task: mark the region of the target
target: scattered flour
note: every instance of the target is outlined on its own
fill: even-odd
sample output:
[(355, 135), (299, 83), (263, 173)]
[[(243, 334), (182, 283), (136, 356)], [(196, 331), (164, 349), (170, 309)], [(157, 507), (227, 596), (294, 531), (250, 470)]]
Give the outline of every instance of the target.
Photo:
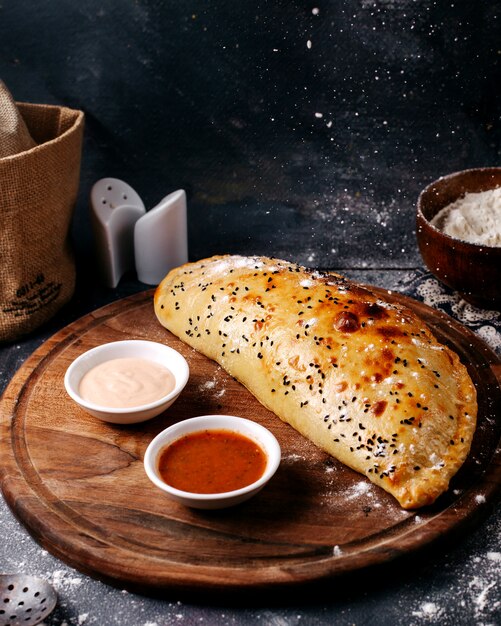
[(199, 386), (199, 390), (203, 391), (207, 391), (213, 389), (215, 386), (215, 380), (208, 380)]
[[(431, 588), (428, 595), (424, 597), (418, 607), (411, 612), (411, 619), (405, 626), (420, 626), (426, 624), (452, 624), (450, 617), (450, 611), (462, 607), (468, 612), (468, 616), (462, 624), (470, 624), (478, 626), (492, 626), (499, 623), (498, 619), (501, 608), (501, 599), (499, 595), (499, 589), (501, 585), (501, 552), (492, 550), (467, 556), (460, 564), (460, 568), (454, 579), (454, 583), (449, 590), (443, 589), (437, 593)], [(497, 522), (493, 522), (487, 530), (491, 546), (497, 546), (501, 537), (501, 525)], [(445, 561), (445, 573), (447, 574), (448, 565)]]
[(412, 612), (412, 616), (421, 618), (427, 621), (435, 621), (439, 617), (442, 612), (442, 609), (438, 607), (435, 603), (428, 601), (422, 604), (419, 609)]
[(47, 574), (47, 579), (50, 579), (54, 587), (58, 590), (65, 590), (72, 589), (81, 585), (83, 581), (82, 577), (75, 576), (70, 572), (63, 570), (56, 570), (51, 574)]
[[(491, 599), (489, 596), (491, 590), (496, 587), (496, 580), (493, 580), (487, 583), (482, 579), (475, 576), (471, 581), (469, 586), (475, 594), (475, 605), (476, 613), (480, 614), (485, 611), (487, 604)], [(492, 598), (493, 603), (497, 601)], [(499, 599), (496, 604), (499, 606)]]
[(365, 481), (361, 481), (351, 487), (346, 497), (347, 500), (352, 500), (361, 496), (368, 494), (371, 490), (371, 484)]
[(201, 383), (198, 387), (198, 391), (201, 393), (213, 392), (213, 396), (216, 398), (220, 398), (225, 395), (227, 389), (221, 388), (222, 389), (217, 389), (218, 380), (214, 378)]
[(303, 456), (295, 453), (291, 453), (286, 456), (282, 457), (281, 463), (294, 463), (300, 461), (300, 462), (304, 462), (305, 460)]

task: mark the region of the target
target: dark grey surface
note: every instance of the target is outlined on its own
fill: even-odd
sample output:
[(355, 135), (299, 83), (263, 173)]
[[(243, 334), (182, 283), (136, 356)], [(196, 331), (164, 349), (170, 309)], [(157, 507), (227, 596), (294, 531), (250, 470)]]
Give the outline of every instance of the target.
[[(195, 259), (221, 252), (269, 254), (317, 267), (341, 270), (363, 281), (399, 290), (421, 265), (414, 234), (414, 207), (419, 190), (438, 176), (467, 167), (499, 165), (500, 135), (499, 10), (492, 1), (344, 0), (317, 3), (201, 1), (67, 0), (3, 0), (0, 6), (0, 75), (18, 100), (61, 104), (85, 110), (86, 124), (80, 191), (73, 228), (79, 282), (73, 302), (41, 330), (0, 350), (1, 390), (26, 357), (47, 337), (73, 319), (105, 303), (145, 288), (132, 275), (124, 278), (115, 291), (101, 287), (95, 275), (87, 200), (91, 185), (102, 176), (116, 176), (132, 184), (149, 208), (177, 187), (188, 193), (190, 257)], [(172, 624), (347, 624), (466, 624), (500, 623), (501, 516), (493, 513), (452, 544), (438, 546), (423, 559), (412, 558), (403, 565), (344, 583), (336, 580), (319, 599), (297, 589), (275, 605), (258, 597), (236, 608), (222, 599), (216, 607), (192, 598), (149, 599), (109, 587), (65, 566), (35, 544), (0, 501), (0, 570), (42, 575), (57, 586), (59, 605), (47, 625), (58, 626), (79, 624), (149, 626)]]

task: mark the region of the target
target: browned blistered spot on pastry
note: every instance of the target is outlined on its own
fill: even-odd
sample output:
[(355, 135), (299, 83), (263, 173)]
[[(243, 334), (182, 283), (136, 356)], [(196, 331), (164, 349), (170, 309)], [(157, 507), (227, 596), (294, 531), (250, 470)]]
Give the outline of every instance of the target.
[(291, 368), (295, 369), (295, 370), (303, 372), (306, 371), (306, 367), (303, 365), (299, 365), (300, 358), (299, 355), (295, 355), (297, 356), (291, 357), (289, 358), (288, 363), (289, 364)]
[(347, 333), (351, 333), (356, 332), (359, 328), (359, 319), (357, 315), (351, 312), (347, 311), (342, 311), (337, 314), (334, 320), (333, 326), (340, 332)]
[(404, 334), (401, 330), (393, 326), (383, 326), (378, 328), (377, 327), (376, 332), (380, 334), (384, 337), (387, 338), (391, 338), (403, 336)]
[(392, 358), (388, 358), (388, 354), (383, 357), (383, 352), (376, 352), (374, 355), (368, 356), (363, 361), (370, 373), (370, 380), (380, 383), (384, 379), (390, 376), (395, 366)]
[(385, 409), (387, 405), (387, 401), (381, 400), (372, 405), (371, 410), (372, 413), (377, 417), (381, 416)]
[(373, 319), (382, 319), (388, 317), (388, 312), (381, 306), (376, 303), (363, 303), (361, 310), (362, 314)]
[[(254, 330), (258, 332), (259, 331), (261, 331), (264, 326), (272, 317), (271, 315), (267, 315), (263, 318), (253, 320), (254, 322)], [(268, 306), (268, 310), (273, 310), (273, 308)]]
[(384, 347), (381, 353), (382, 357), (385, 361), (393, 361), (394, 357), (394, 353), (389, 349), (390, 348)]
[(340, 392), (342, 392), (346, 390), (348, 386), (345, 380), (334, 385), (334, 387), (335, 391)]
[(326, 336), (328, 337), (324, 337), (318, 338), (318, 345), (324, 345), (328, 349), (332, 349), (332, 346), (336, 344), (335, 340), (330, 336)]

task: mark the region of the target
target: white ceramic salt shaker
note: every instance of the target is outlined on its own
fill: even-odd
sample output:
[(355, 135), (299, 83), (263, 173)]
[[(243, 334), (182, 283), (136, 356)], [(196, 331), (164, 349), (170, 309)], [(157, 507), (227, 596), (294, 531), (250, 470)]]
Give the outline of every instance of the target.
[(90, 195), (92, 226), (96, 244), (96, 250), (101, 271), (105, 284), (109, 287), (116, 287), (120, 279), (125, 272), (134, 268), (134, 227), (138, 219), (145, 215), (146, 211), (143, 201), (134, 189), (124, 181), (114, 178), (104, 178), (99, 180), (93, 185)]
[(184, 190), (177, 190), (164, 198), (160, 203), (150, 210), (136, 222), (134, 230), (134, 240), (136, 271), (139, 281), (151, 285), (157, 285), (171, 269), (188, 262), (187, 213), (186, 194)]

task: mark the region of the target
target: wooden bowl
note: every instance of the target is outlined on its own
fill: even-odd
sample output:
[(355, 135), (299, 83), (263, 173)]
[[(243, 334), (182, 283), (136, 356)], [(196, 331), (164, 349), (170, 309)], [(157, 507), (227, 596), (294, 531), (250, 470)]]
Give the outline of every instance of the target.
[(465, 300), (479, 307), (491, 309), (501, 309), (501, 247), (490, 247), (467, 242), (448, 236), (429, 223), (433, 217), (443, 208), (469, 192), (481, 192), (501, 186), (501, 167), (471, 169), (457, 172), (440, 178), (425, 188), (420, 195), (417, 204), (417, 240), (421, 255), (428, 269), (442, 282), (460, 293)]

